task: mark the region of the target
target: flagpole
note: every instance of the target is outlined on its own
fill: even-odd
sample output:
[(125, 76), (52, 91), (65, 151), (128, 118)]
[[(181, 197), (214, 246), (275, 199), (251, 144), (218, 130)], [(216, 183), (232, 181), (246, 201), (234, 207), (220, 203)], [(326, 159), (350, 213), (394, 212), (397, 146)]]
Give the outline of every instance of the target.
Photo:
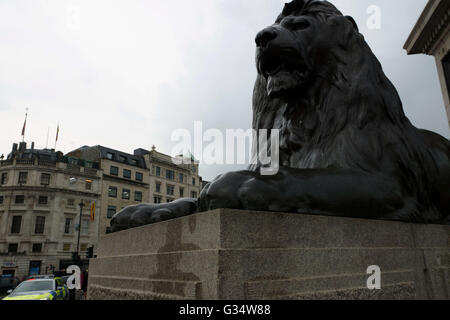
[(47, 133), (46, 144), (45, 149), (48, 149), (48, 147), (49, 133), (50, 127), (48, 127)]

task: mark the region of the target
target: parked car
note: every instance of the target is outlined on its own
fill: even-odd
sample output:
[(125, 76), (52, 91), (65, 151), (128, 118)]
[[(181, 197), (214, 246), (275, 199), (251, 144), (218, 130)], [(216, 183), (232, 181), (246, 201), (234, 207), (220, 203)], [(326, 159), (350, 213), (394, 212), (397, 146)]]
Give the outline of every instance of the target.
[(20, 282), (19, 278), (10, 276), (8, 277), (4, 276), (0, 276), (0, 294), (6, 294), (8, 290), (11, 290), (17, 287), (17, 286)]
[(55, 275), (51, 274), (47, 274), (49, 275), (30, 275), (25, 277), (24, 280), (25, 282), (25, 280), (34, 279), (51, 279), (55, 278)]
[(25, 281), (20, 284), (13, 290), (9, 290), (8, 293), (9, 295), (2, 300), (64, 300), (68, 299), (68, 289), (62, 279), (58, 277), (50, 277), (44, 278), (33, 278)]

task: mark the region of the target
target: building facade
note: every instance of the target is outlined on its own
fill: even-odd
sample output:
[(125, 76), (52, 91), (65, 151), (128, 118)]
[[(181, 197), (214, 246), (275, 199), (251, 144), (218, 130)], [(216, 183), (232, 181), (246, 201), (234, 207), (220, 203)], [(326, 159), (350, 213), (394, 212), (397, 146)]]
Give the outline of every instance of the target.
[(441, 85), (449, 125), (450, 127), (450, 1), (446, 0), (429, 0), (426, 6), (413, 29), (406, 42), (404, 48), (408, 54), (427, 54), (435, 57), (439, 78)]
[[(72, 254), (77, 251), (83, 261), (87, 265), (86, 255), (88, 247), (94, 247), (94, 255), (99, 237), (109, 232), (111, 219), (114, 214), (127, 206), (143, 203), (163, 203), (186, 197), (198, 197), (202, 188), (202, 179), (199, 175), (199, 163), (191, 159), (190, 163), (175, 164), (181, 160), (188, 160), (182, 157), (174, 158), (159, 152), (153, 147), (151, 151), (139, 149), (130, 154), (102, 146), (82, 147), (65, 155), (54, 150), (36, 150), (33, 143), (28, 150), (25, 142), (18, 145), (14, 143), (12, 151), (5, 160), (0, 160), (0, 274), (8, 274), (20, 277), (35, 274), (44, 274), (64, 270), (73, 263)], [(90, 215), (93, 204), (95, 207), (94, 215)]]
[[(26, 142), (19, 145), (14, 144), (13, 149), (6, 160), (0, 161), (0, 274), (9, 274), (20, 277), (33, 274), (43, 274), (65, 269), (68, 265), (72, 264), (72, 252), (76, 252), (78, 247), (81, 258), (84, 258), (87, 248), (97, 243), (98, 235), (99, 219), (91, 218), (91, 205), (95, 203), (96, 209), (101, 211), (101, 176), (96, 164), (91, 162), (83, 162), (66, 157), (62, 153), (51, 150), (35, 150), (33, 143), (31, 149), (27, 149)], [(80, 234), (78, 241), (78, 228), (80, 220), (80, 203), (83, 203)]]
[(99, 218), (99, 236), (108, 233), (110, 229), (110, 221), (113, 215), (125, 207), (142, 203), (168, 203), (180, 198), (193, 197), (198, 197), (202, 188), (202, 179), (199, 175), (199, 163), (193, 159), (188, 159), (181, 157), (175, 158), (159, 152), (153, 146), (152, 150), (136, 149), (132, 155), (127, 153), (101, 146), (85, 147), (69, 152), (68, 157), (75, 157), (83, 161), (98, 162), (102, 173), (101, 184), (101, 191), (102, 207)]
[(81, 160), (99, 163), (99, 167), (101, 171), (100, 190), (103, 205), (99, 213), (99, 234), (103, 235), (109, 232), (110, 220), (114, 214), (126, 206), (149, 202), (149, 179), (148, 170), (144, 159), (140, 156), (126, 153), (106, 147), (100, 146), (89, 147), (85, 146), (68, 153), (68, 157), (74, 157)]

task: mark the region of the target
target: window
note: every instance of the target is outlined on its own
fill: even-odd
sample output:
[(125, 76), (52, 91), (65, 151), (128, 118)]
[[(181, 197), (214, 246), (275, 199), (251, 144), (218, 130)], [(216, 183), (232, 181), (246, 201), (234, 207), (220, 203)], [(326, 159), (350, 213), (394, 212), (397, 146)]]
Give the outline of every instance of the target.
[(2, 196), (0, 196), (0, 204), (3, 204), (4, 200), (4, 197)]
[(122, 192), (122, 199), (129, 200), (130, 198), (130, 190), (128, 189), (123, 189)]
[(116, 210), (116, 206), (108, 206), (107, 211), (107, 218), (110, 219), (113, 217), (116, 212), (117, 208)]
[(137, 166), (137, 160), (135, 159), (131, 159), (130, 161), (131, 165)]
[(21, 184), (26, 184), (27, 182), (28, 173), (26, 172), (20, 172), (19, 175), (18, 183)]
[(161, 168), (157, 166), (155, 169), (156, 173), (156, 177), (157, 175), (158, 177), (161, 176)]
[(156, 188), (155, 190), (157, 193), (161, 193), (161, 183), (160, 182), (156, 182)]
[(139, 181), (143, 181), (143, 174), (139, 172), (136, 172), (136, 180)]
[(65, 219), (64, 234), (70, 234), (71, 230), (72, 220), (72, 218), (67, 218)]
[(69, 243), (64, 243), (63, 246), (63, 251), (70, 251), (71, 249), (71, 244)]
[(117, 188), (115, 187), (111, 187), (110, 185), (109, 190), (109, 197), (113, 197), (116, 198), (117, 196)]
[(92, 180), (86, 180), (85, 183), (85, 189), (87, 190), (91, 190), (92, 188)]
[(110, 152), (108, 152), (106, 156), (107, 159), (112, 160), (114, 158), (114, 154)]
[(24, 204), (24, 199), (25, 199), (24, 195), (16, 195), (15, 200), (15, 204)]
[(194, 185), (195, 187), (196, 183), (196, 179), (194, 178), (192, 178), (192, 185)]
[(8, 179), (8, 173), (2, 173), (1, 178), (1, 184), (3, 185), (7, 183)]
[(41, 176), (41, 185), (49, 185), (50, 183), (50, 181), (51, 175), (46, 173), (42, 173)]
[(74, 199), (68, 199), (67, 205), (70, 206), (74, 206)]
[(78, 165), (78, 159), (74, 158), (68, 158), (68, 163), (74, 165)]
[(170, 195), (174, 195), (174, 186), (170, 185), (167, 185), (167, 194)]
[(119, 171), (118, 167), (112, 166), (110, 168), (110, 174), (114, 176), (118, 176), (119, 172)]
[(142, 200), (142, 192), (138, 191), (135, 191), (135, 201), (141, 202)]
[(119, 161), (125, 163), (127, 162), (127, 157), (126, 157), (122, 155), (119, 156)]
[(179, 187), (181, 188), (179, 188), (180, 196), (180, 197), (184, 197), (184, 188)]
[(35, 253), (41, 253), (42, 251), (42, 243), (34, 243), (32, 246), (32, 252)]
[(17, 253), (18, 251), (18, 244), (16, 243), (10, 243), (8, 246), (8, 252), (11, 253)]
[(157, 204), (161, 203), (162, 198), (160, 197), (154, 196), (154, 203)]
[(197, 198), (197, 192), (195, 191), (191, 191), (191, 197), (193, 198)]
[(85, 219), (83, 221), (82, 219), (81, 228), (81, 235), (88, 235), (89, 233), (89, 220)]
[(35, 234), (42, 234), (44, 233), (45, 223), (45, 217), (43, 216), (37, 216), (36, 219), (35, 230)]
[(168, 197), (167, 202), (168, 203), (170, 203), (174, 201), (174, 199), (169, 199)]
[(131, 179), (131, 170), (125, 169), (123, 169), (123, 177), (129, 179)]
[(22, 216), (13, 216), (12, 224), (11, 229), (11, 234), (19, 234), (20, 232), (21, 226)]
[[(35, 291), (37, 286), (41, 290), (43, 289), (48, 290), (53, 288), (53, 281), (42, 281), (38, 285), (34, 284), (38, 282), (30, 282), (28, 286), (32, 287), (29, 289), (25, 289), (25, 291)], [(29, 266), (29, 275), (39, 275), (41, 271), (41, 267), (42, 261), (30, 261)], [(23, 286), (21, 286), (21, 289), (24, 290)]]
[(174, 180), (175, 173), (173, 172), (175, 171), (169, 170), (167, 168), (166, 173), (166, 178), (170, 180)]
[(84, 243), (85, 244), (81, 244), (80, 247), (80, 251), (87, 251), (87, 248), (88, 244)]
[(185, 176), (181, 173), (179, 173), (179, 182), (182, 183), (183, 183), (184, 177)]
[(48, 203), (48, 197), (46, 196), (39, 196), (38, 203), (40, 205), (47, 205)]

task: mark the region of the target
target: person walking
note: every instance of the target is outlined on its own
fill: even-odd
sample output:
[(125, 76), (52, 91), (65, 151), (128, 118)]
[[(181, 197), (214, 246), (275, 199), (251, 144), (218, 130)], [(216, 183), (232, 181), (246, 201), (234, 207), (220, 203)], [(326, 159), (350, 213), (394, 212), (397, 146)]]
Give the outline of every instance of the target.
[(81, 289), (83, 292), (83, 293), (85, 300), (87, 295), (88, 281), (88, 270), (84, 269), (81, 275)]

